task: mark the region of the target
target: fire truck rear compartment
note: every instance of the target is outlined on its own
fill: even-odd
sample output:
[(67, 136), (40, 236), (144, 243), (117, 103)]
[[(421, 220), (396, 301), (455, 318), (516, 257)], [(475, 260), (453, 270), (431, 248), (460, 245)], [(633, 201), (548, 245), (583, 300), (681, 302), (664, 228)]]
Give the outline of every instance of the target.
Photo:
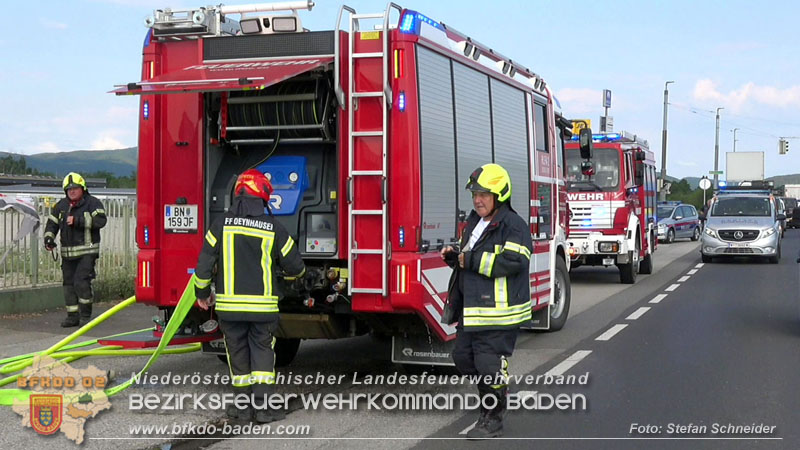
[(282, 337), (333, 338), (363, 333), (362, 327), (351, 323), (352, 316), (337, 317), (337, 313), (349, 313), (349, 302), (341, 292), (347, 280), (346, 271), (338, 271), (346, 262), (339, 260), (338, 203), (338, 170), (340, 162), (337, 155), (336, 110), (331, 81), (332, 73), (321, 70), (306, 73), (261, 90), (247, 91), (213, 92), (205, 95), (207, 145), (206, 164), (208, 219), (209, 224), (230, 207), (236, 177), (245, 170), (255, 168), (267, 174), (274, 187), (271, 204), (273, 214), (294, 238), (307, 266), (308, 274), (306, 278), (295, 283), (284, 283), (285, 300), (281, 302), (282, 322), (278, 335)]

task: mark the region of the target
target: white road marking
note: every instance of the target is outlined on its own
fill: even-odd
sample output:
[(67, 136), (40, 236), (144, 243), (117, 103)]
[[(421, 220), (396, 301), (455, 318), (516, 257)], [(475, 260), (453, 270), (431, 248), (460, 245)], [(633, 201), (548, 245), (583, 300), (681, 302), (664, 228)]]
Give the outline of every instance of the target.
[(651, 303), (656, 304), (662, 301), (668, 294), (659, 294), (651, 300), (648, 302)]
[(698, 269), (693, 269), (687, 272), (688, 275), (693, 275), (698, 272)]
[(704, 263), (699, 263), (694, 267), (698, 268), (698, 269), (703, 267), (704, 265)]
[(636, 320), (646, 313), (648, 311), (652, 308), (648, 307), (640, 307), (640, 308), (631, 314), (625, 319), (628, 320)]
[(680, 284), (672, 284), (672, 285), (665, 289), (665, 291), (670, 292), (671, 292), (680, 287)]
[(547, 372), (545, 375), (558, 376), (563, 374), (591, 353), (593, 351), (587, 350), (579, 350), (569, 357)]
[(622, 330), (628, 326), (627, 324), (617, 324), (612, 327), (604, 333), (596, 338), (597, 341), (607, 341), (611, 339), (615, 335)]
[(688, 275), (686, 276), (684, 276), (679, 279), (678, 282), (684, 282), (690, 279), (690, 276)]

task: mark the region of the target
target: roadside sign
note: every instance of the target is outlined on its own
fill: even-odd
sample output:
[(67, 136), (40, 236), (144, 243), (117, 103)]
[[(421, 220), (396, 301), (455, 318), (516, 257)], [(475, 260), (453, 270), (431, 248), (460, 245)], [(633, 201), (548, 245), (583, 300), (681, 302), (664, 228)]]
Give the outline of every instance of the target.
[(605, 89), (604, 88), (603, 95), (603, 105), (606, 109), (611, 107), (611, 90)]
[(586, 128), (591, 128), (591, 119), (575, 119), (571, 121), (573, 126), (572, 131), (573, 135), (579, 135), (581, 129)]
[(720, 170), (718, 171), (709, 171), (709, 174), (712, 175), (722, 175), (723, 173), (724, 172)]
[(703, 179), (699, 180), (699, 187), (705, 191), (706, 190), (710, 188), (712, 183), (710, 182), (712, 181), (707, 178), (701, 178)]

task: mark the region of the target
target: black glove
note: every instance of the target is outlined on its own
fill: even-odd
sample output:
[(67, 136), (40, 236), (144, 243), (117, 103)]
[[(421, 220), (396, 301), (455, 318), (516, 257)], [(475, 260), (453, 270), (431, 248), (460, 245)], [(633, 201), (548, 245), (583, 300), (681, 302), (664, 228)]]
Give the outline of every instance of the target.
[(49, 236), (45, 237), (44, 242), (45, 247), (48, 251), (53, 249), (56, 248), (56, 244), (54, 238)]
[(451, 266), (457, 266), (458, 264), (458, 259), (460, 252), (456, 250), (449, 252), (444, 255), (444, 259), (447, 264)]

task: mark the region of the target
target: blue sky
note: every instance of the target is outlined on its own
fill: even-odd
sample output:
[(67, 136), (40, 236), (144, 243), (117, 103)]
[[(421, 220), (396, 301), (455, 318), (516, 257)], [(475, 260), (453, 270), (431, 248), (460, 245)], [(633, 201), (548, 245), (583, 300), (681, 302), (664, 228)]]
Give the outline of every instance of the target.
[[(611, 114), (616, 130), (626, 130), (648, 139), (660, 165), (664, 82), (671, 79), (668, 130), (668, 174), (681, 177), (702, 175), (713, 168), (716, 108), (721, 107), (720, 144), (720, 170), (725, 168), (724, 153), (733, 150), (733, 128), (737, 128), (737, 151), (765, 151), (767, 176), (800, 172), (800, 47), (797, 40), (800, 5), (795, 2), (703, 1), (440, 1), (408, 0), (399, 3), (448, 24), (541, 74), (555, 93), (567, 118), (589, 118), (598, 129), (603, 88), (613, 90)], [(45, 152), (129, 147), (137, 145), (137, 98), (107, 95), (114, 85), (139, 80), (142, 42), (146, 31), (142, 20), (158, 7), (189, 8), (207, 4), (200, 1), (75, 0), (57, 1), (4, 2), (9, 18), (0, 40), (0, 150), (26, 154)], [(319, 0), (314, 10), (301, 12), (304, 26), (312, 30), (333, 29), (341, 1)], [(386, 1), (354, 0), (346, 3), (360, 12), (379, 12), (387, 5)], [(789, 155), (778, 156), (778, 136), (791, 136)]]

